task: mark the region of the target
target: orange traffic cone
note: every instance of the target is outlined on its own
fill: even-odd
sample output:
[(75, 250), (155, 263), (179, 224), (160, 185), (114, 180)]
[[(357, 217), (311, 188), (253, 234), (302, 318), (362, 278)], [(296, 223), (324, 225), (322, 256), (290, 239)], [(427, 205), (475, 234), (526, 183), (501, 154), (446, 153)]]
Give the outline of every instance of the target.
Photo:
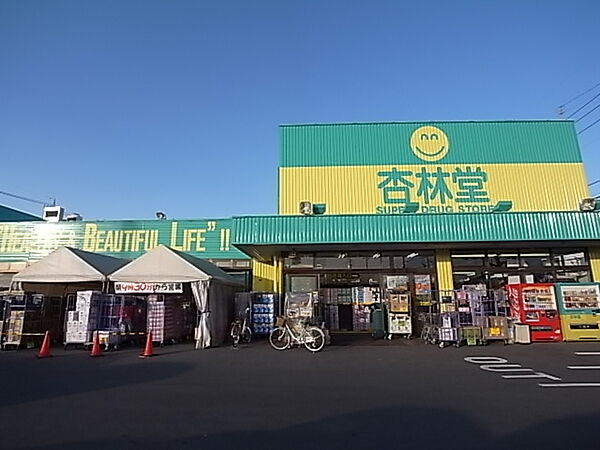
[(143, 353), (138, 356), (141, 358), (146, 358), (154, 356), (153, 349), (152, 337), (152, 333), (150, 330), (147, 334), (147, 338), (145, 348)]
[(94, 334), (94, 338), (91, 352), (90, 353), (90, 357), (98, 357), (103, 356), (99, 338), (99, 333), (96, 331)]
[(45, 334), (42, 344), (38, 353), (37, 356), (38, 359), (50, 357), (54, 356), (50, 354), (50, 335), (49, 331), (46, 331)]

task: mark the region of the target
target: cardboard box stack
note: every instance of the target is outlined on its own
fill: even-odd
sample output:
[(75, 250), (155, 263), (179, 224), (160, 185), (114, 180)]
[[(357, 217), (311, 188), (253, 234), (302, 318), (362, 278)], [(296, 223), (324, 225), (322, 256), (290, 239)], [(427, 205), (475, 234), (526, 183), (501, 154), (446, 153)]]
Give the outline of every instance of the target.
[(147, 331), (152, 332), (153, 341), (160, 342), (174, 342), (184, 337), (185, 331), (182, 303), (180, 297), (156, 295), (149, 295), (147, 298)]
[(101, 293), (93, 291), (79, 291), (77, 295), (75, 306), (75, 310), (67, 311), (67, 317), (65, 337), (65, 344), (84, 344), (92, 341), (92, 332), (98, 328), (99, 305)]
[(353, 331), (368, 331), (370, 328), (370, 316), (371, 312), (369, 307), (365, 306), (357, 305), (353, 305)]

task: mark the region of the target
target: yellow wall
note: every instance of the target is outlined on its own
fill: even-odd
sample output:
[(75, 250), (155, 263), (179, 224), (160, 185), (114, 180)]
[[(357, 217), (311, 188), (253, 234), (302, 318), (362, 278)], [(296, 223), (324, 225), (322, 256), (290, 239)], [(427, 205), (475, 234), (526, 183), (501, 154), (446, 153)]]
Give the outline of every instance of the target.
[[(415, 185), (410, 189), (411, 201), (420, 203), (421, 208), (418, 212), (473, 212), (465, 209), (470, 205), (463, 203), (457, 203), (455, 195), (442, 206), (437, 197), (427, 205), (421, 197), (417, 196), (420, 179), (413, 176), (424, 167), (428, 173), (435, 172), (438, 167), (443, 171), (450, 174), (458, 167), (464, 172), (468, 166), (473, 170), (479, 168), (486, 173), (488, 178), (484, 185), (489, 197), (489, 203), (476, 203), (490, 208), (499, 201), (513, 201), (512, 211), (540, 211), (549, 210), (560, 211), (577, 210), (580, 199), (589, 196), (583, 165), (579, 163), (564, 163), (560, 164), (501, 164), (453, 165), (373, 166), (313, 167), (283, 167), (279, 169), (279, 214), (298, 214), (298, 204), (302, 201), (327, 204), (327, 214), (361, 214), (394, 213), (381, 208), (386, 207), (403, 206), (399, 204), (384, 203), (383, 188), (378, 188), (378, 184), (385, 182), (386, 176), (378, 176), (378, 172), (389, 172), (393, 167), (400, 171), (410, 171), (414, 174), (406, 178)], [(444, 179), (451, 193), (455, 194), (459, 188), (450, 175)], [(451, 207), (451, 210), (439, 211), (431, 210), (432, 206)], [(430, 183), (435, 183), (436, 178), (429, 178)]]
[(588, 249), (589, 253), (590, 263), (592, 274), (592, 278), (594, 282), (600, 282), (600, 247), (591, 247)]
[(446, 249), (437, 249), (435, 252), (436, 263), (437, 285), (437, 289), (440, 291), (448, 291), (454, 289), (452, 271), (452, 264), (450, 256), (450, 251)]
[(265, 263), (252, 259), (252, 272), (253, 276), (252, 287), (252, 291), (258, 291), (277, 292), (282, 293), (282, 277), (281, 260), (276, 257), (272, 263)]

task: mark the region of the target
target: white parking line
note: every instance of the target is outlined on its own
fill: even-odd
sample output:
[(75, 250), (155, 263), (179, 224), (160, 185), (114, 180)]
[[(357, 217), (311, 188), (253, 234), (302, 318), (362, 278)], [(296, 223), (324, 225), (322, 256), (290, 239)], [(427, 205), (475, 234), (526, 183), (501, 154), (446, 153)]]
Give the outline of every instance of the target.
[(584, 370), (588, 369), (595, 370), (600, 370), (600, 366), (567, 366), (568, 369), (577, 370)]
[(582, 356), (600, 356), (600, 352), (575, 352), (574, 351), (575, 355)]
[(540, 383), (538, 384), (540, 387), (547, 388), (561, 388), (582, 387), (600, 387), (600, 383)]
[(502, 375), (502, 378), (507, 379), (524, 379), (541, 378), (545, 378), (557, 381), (558, 381), (562, 380), (560, 379), (562, 378), (540, 372), (534, 372), (533, 374), (511, 375)]

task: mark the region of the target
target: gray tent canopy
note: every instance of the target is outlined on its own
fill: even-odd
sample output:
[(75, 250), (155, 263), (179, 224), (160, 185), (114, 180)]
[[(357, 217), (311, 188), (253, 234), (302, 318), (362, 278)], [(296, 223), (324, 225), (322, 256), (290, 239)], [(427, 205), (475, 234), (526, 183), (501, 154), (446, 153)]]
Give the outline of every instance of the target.
[(223, 343), (227, 338), (228, 330), (235, 292), (242, 290), (244, 286), (218, 267), (209, 262), (175, 250), (163, 245), (159, 245), (110, 275), (109, 280), (114, 282), (175, 283), (190, 283), (191, 289), (198, 311), (198, 317), (196, 339), (196, 348), (205, 348)]
[(124, 266), (129, 261), (122, 259), (85, 251), (69, 247), (60, 247), (44, 258), (32, 264), (13, 276), (13, 282), (42, 283), (65, 283), (102, 282), (107, 280), (107, 275)]

